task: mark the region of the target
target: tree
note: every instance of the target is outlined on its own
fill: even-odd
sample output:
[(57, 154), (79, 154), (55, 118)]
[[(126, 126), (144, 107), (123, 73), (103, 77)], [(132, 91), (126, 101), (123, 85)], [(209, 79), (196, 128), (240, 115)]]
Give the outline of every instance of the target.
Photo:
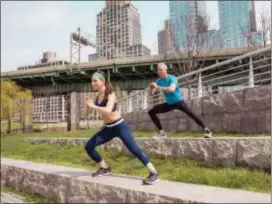
[[(170, 22), (170, 38), (173, 52), (169, 56), (173, 55), (177, 66), (172, 69), (177, 75), (182, 75), (194, 71), (203, 67), (208, 54), (217, 46), (220, 45), (220, 40), (216, 43), (216, 30), (207, 31), (210, 23), (209, 15), (205, 14), (201, 16), (197, 16), (197, 21), (193, 20), (194, 18), (187, 16), (182, 16), (174, 21)], [(195, 75), (186, 79), (187, 85), (189, 89), (189, 99), (191, 95), (191, 82), (195, 80), (199, 75)], [(165, 57), (166, 61), (169, 55), (167, 54), (166, 53)]]
[(271, 41), (270, 37), (271, 31), (271, 11), (268, 7), (268, 9), (262, 8), (262, 9), (259, 14), (260, 18), (260, 22), (262, 33), (263, 47), (267, 47), (268, 43)]
[(19, 87), (17, 86), (15, 82), (3, 81), (1, 81), (1, 127), (3, 122), (8, 122), (7, 131), (9, 134), (11, 131), (11, 121), (16, 111), (16, 107), (14, 103), (14, 100), (19, 91)]
[[(259, 16), (260, 22), (259, 20), (260, 26), (260, 31), (255, 32), (257, 31), (250, 32), (248, 31), (252, 28), (247, 27), (249, 26), (249, 24), (246, 28), (243, 23), (239, 22), (238, 25), (240, 29), (242, 34), (244, 34), (239, 38), (243, 38), (247, 41), (247, 45), (249, 49), (249, 51), (256, 50), (261, 47), (267, 47), (271, 39), (270, 40), (271, 24), (271, 10), (268, 8), (261, 8), (263, 9), (259, 12)], [(258, 37), (259, 34), (259, 39)]]
[(15, 100), (17, 104), (17, 112), (19, 112), (20, 116), (20, 127), (23, 131), (24, 132), (26, 131), (25, 126), (26, 128), (26, 120), (31, 120), (31, 118), (33, 113), (32, 98), (32, 92), (29, 90), (25, 90), (21, 89), (16, 95), (16, 99)]
[(17, 113), (19, 112), (20, 116), (20, 121), (22, 125), (24, 125), (25, 117), (25, 116), (30, 114), (30, 117), (32, 117), (32, 95), (31, 91), (27, 90), (22, 90), (15, 82), (7, 81), (1, 81), (1, 128), (3, 122), (8, 122), (7, 131), (9, 134), (11, 131), (11, 124), (12, 120)]

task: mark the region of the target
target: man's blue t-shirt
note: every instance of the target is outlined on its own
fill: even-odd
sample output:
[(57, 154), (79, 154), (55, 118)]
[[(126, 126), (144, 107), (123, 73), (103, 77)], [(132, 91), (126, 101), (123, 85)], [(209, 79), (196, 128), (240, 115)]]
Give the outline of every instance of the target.
[(178, 81), (176, 77), (174, 75), (168, 74), (166, 78), (159, 78), (156, 80), (156, 84), (159, 86), (164, 87), (169, 87), (172, 83), (176, 84), (176, 88), (174, 92), (163, 92), (167, 103), (170, 104), (174, 104), (184, 99), (183, 98), (183, 97), (179, 90)]

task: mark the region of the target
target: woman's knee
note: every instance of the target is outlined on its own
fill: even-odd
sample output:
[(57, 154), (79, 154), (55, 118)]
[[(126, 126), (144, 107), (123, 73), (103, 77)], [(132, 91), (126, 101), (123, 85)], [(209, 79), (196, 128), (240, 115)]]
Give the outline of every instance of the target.
[(86, 143), (85, 148), (85, 150), (88, 152), (94, 150), (96, 146), (95, 141), (91, 139)]

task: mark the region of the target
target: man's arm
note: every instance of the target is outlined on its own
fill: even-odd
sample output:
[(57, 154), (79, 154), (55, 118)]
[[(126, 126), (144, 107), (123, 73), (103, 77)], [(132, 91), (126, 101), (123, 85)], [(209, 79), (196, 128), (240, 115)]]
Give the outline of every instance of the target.
[(149, 95), (153, 96), (154, 95), (155, 95), (157, 88), (156, 88), (158, 83), (158, 79), (154, 82), (150, 83), (149, 88)]
[(153, 96), (155, 94), (156, 90), (156, 88), (155, 87), (151, 87), (150, 85), (149, 90), (149, 95)]
[(170, 86), (166, 87), (157, 86), (157, 89), (163, 92), (174, 92), (178, 84), (177, 78), (175, 77), (171, 77), (171, 82)]

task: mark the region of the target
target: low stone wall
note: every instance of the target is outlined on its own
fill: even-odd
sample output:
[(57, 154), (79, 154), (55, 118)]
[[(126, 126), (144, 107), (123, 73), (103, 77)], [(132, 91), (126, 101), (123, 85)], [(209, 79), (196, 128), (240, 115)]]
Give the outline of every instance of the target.
[[(232, 132), (253, 134), (266, 133), (270, 133), (271, 127), (271, 90), (270, 86), (264, 86), (253, 88), (249, 88), (244, 90), (228, 93), (214, 95), (188, 101), (186, 101), (188, 105), (193, 111), (198, 116), (203, 120), (206, 125), (216, 132)], [(179, 111), (173, 111), (168, 113), (158, 115), (161, 120), (163, 127), (168, 131), (201, 131), (201, 128), (197, 126), (193, 120), (183, 113)], [(124, 116), (132, 130), (155, 130), (155, 127), (150, 118), (147, 110), (142, 110), (142, 111), (130, 113)]]
[(167, 181), (161, 181), (152, 186), (146, 185), (142, 185), (142, 178), (122, 175), (115, 175), (94, 178), (90, 176), (92, 172), (85, 170), (75, 168), (45, 164), (34, 163), (29, 161), (25, 161), (1, 158), (1, 184), (31, 194), (37, 194), (43, 197), (52, 199), (59, 203), (61, 202), (68, 203), (271, 203), (271, 196), (267, 193), (259, 193), (241, 190), (235, 190), (216, 187)]
[[(183, 158), (201, 161), (210, 166), (223, 166), (227, 167), (244, 166), (252, 168), (271, 169), (271, 137), (248, 137), (234, 138), (225, 138), (204, 139), (194, 138), (171, 138), (160, 140), (144, 138), (135, 138), (138, 145), (143, 149), (146, 154), (151, 155), (153, 154), (178, 158)], [(33, 144), (44, 143), (55, 143), (60, 146), (63, 146), (69, 143), (75, 146), (83, 146), (88, 140), (88, 138), (26, 138), (25, 141)], [(101, 147), (105, 149), (114, 149), (121, 151), (129, 152), (127, 149), (119, 139), (115, 138)]]

